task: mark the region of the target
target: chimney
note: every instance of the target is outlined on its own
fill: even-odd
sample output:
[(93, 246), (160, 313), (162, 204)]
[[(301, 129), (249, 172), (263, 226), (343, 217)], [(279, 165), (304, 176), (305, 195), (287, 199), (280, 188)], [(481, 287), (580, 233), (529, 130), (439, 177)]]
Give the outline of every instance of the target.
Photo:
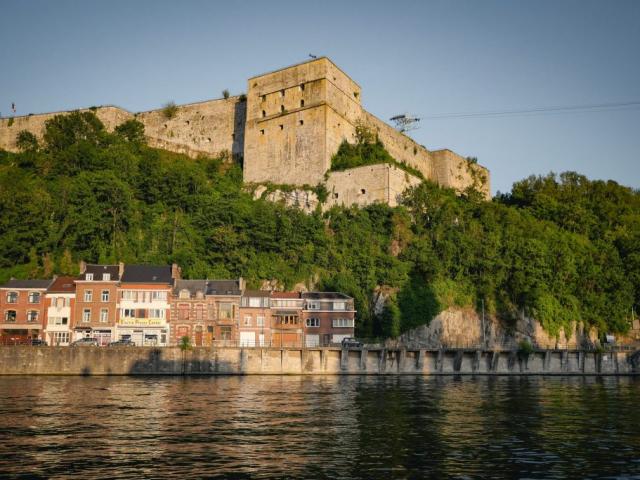
[(119, 262), (118, 265), (118, 275), (120, 280), (121, 280), (124, 272), (125, 265), (123, 262)]
[(80, 260), (79, 265), (79, 273), (82, 274), (86, 271), (86, 265), (87, 265), (85, 261), (84, 260)]
[(246, 288), (246, 283), (245, 279), (241, 276), (240, 276), (238, 281), (239, 289), (242, 292), (244, 292)]
[(173, 263), (171, 267), (171, 275), (172, 279), (180, 279), (181, 277), (181, 268), (175, 263)]

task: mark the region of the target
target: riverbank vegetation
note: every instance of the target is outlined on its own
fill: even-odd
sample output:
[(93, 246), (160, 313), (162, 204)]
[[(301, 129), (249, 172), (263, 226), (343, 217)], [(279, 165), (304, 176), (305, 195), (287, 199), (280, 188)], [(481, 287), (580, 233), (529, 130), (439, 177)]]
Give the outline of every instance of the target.
[[(313, 282), (317, 288), (345, 291), (356, 299), (358, 336), (391, 336), (425, 323), (448, 305), (482, 308), (510, 323), (521, 312), (534, 316), (553, 335), (577, 320), (604, 331), (626, 331), (632, 307), (640, 304), (640, 197), (638, 192), (612, 182), (593, 181), (573, 172), (529, 178), (515, 184), (512, 191), (487, 202), (471, 192), (460, 197), (427, 181), (409, 191), (400, 207), (373, 205), (363, 209), (338, 207), (309, 215), (261, 199), (255, 200), (243, 189), (241, 167), (227, 159), (192, 159), (144, 145), (142, 124), (130, 120), (109, 134), (92, 112), (75, 113), (49, 121), (42, 142), (22, 134), (22, 153), (0, 153), (0, 282), (12, 277), (36, 277), (76, 273), (77, 262), (180, 263), (186, 278), (228, 278), (244, 276), (251, 287), (260, 287), (263, 280), (277, 280), (282, 287), (291, 288), (301, 282)], [(375, 309), (374, 292), (384, 292), (385, 306)]]

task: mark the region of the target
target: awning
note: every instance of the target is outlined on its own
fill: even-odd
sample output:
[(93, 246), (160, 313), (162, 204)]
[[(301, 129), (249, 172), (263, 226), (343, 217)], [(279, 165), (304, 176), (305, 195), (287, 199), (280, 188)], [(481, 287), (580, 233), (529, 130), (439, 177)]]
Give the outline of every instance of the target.
[(82, 330), (91, 331), (92, 329), (91, 327), (87, 326), (78, 326), (74, 327), (74, 330)]

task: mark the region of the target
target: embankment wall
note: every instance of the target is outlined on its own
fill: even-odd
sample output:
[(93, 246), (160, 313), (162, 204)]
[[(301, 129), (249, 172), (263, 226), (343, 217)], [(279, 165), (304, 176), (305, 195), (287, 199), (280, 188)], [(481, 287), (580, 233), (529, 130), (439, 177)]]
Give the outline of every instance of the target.
[(558, 375), (628, 375), (640, 373), (640, 352), (608, 352), (602, 353), (574, 350), (553, 350), (535, 351), (524, 358), (514, 351), (503, 351), (448, 349), (435, 350), (413, 349), (363, 349), (311, 348), (307, 349), (253, 348), (195, 348), (184, 353), (178, 347), (156, 348), (43, 347), (14, 346), (0, 348), (0, 375), (178, 375), (255, 374), (370, 374), (374, 375), (395, 374), (427, 374)]

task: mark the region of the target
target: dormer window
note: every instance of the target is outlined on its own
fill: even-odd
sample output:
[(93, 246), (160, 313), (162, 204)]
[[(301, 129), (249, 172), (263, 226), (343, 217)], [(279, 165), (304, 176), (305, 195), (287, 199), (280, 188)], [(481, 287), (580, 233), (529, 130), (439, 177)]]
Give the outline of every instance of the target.
[(110, 273), (103, 273), (103, 281), (110, 281)]
[(190, 297), (190, 293), (188, 289), (183, 289), (180, 291), (179, 298), (184, 299), (189, 299)]
[(86, 280), (89, 281), (93, 281), (93, 273), (86, 273)]

